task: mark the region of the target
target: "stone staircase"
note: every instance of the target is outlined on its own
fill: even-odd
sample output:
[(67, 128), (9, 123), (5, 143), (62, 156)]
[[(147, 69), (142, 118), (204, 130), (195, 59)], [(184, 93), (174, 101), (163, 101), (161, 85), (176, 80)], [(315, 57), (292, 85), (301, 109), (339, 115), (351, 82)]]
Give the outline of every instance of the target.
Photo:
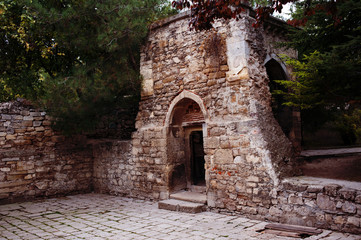
[(206, 195), (205, 193), (186, 191), (182, 191), (170, 195), (170, 199), (165, 200), (158, 202), (158, 208), (160, 209), (164, 209), (173, 211), (177, 211), (189, 213), (199, 213), (203, 211), (205, 211), (207, 202)]

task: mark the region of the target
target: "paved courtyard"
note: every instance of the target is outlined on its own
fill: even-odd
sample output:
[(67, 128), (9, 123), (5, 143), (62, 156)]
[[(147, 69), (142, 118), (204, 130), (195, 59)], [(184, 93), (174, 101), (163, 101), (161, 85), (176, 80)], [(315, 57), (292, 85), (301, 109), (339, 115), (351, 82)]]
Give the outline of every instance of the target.
[[(0, 206), (0, 239), (89, 239), (93, 240), (98, 239), (180, 239), (266, 239), (296, 239), (256, 232), (266, 226), (266, 222), (251, 220), (241, 217), (229, 216), (208, 212), (197, 214), (190, 214), (157, 209), (157, 203), (120, 197), (98, 194), (84, 194), (60, 198), (6, 205)], [(322, 234), (306, 239), (327, 239), (331, 240), (361, 239), (361, 236), (346, 234), (324, 230)]]

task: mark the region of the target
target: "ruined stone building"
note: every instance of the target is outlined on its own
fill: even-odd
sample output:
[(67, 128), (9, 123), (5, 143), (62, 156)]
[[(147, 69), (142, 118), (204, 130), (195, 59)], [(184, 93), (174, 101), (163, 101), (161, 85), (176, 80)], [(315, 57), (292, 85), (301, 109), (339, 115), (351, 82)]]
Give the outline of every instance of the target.
[(46, 113), (24, 106), (13, 104), (1, 104), (0, 133), (0, 202), (6, 202), (37, 197), (90, 191), (157, 200), (167, 199), (173, 193), (184, 189), (204, 192), (209, 209), (274, 221), (355, 232), (360, 232), (361, 189), (332, 184), (302, 182), (288, 178), (297, 173), (294, 153), (299, 147), (299, 114), (291, 109), (279, 107), (277, 112), (272, 112), (272, 99), (270, 89), (276, 86), (273, 80), (290, 78), (289, 72), (280, 60), (279, 55), (297, 56), (294, 50), (277, 48), (274, 44), (284, 40), (285, 30), (283, 23), (271, 18), (263, 28), (254, 29), (252, 12), (246, 10), (239, 21), (217, 22), (212, 30), (202, 32), (190, 31), (188, 25), (188, 14), (184, 13), (153, 24), (141, 54), (141, 73), (143, 77), (142, 96), (131, 140), (68, 141), (52, 131)]
[[(277, 80), (288, 77), (286, 70), (277, 56), (281, 54), (296, 56), (296, 51), (276, 48), (275, 44), (283, 40), (282, 35), (283, 28), (280, 22), (269, 23), (264, 29), (255, 29), (252, 25), (254, 19), (246, 15), (241, 20), (215, 24), (214, 30), (201, 32), (189, 31), (187, 15), (183, 14), (153, 25), (146, 44), (143, 49), (141, 63), (141, 73), (144, 79), (142, 98), (136, 124), (137, 131), (133, 135), (133, 153), (138, 171), (147, 172), (142, 184), (145, 192), (150, 191), (158, 198), (166, 198), (170, 192), (186, 188), (191, 189), (193, 185), (206, 185), (209, 206), (222, 206), (226, 205), (236, 211), (239, 200), (236, 193), (246, 199), (257, 198), (267, 203), (282, 177), (292, 174), (292, 145), (273, 115), (268, 75), (273, 75)], [(293, 131), (292, 121), (288, 133)], [(224, 196), (228, 199), (225, 203)]]

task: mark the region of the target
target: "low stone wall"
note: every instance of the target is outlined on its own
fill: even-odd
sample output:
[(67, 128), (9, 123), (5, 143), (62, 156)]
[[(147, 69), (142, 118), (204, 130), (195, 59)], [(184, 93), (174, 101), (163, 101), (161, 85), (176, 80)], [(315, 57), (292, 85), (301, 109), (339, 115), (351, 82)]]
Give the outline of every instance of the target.
[[(357, 182), (350, 182), (337, 180), (307, 177), (296, 177), (286, 179), (282, 182), (270, 203), (267, 200), (265, 204), (262, 199), (247, 202), (247, 204), (239, 204), (236, 210), (227, 208), (227, 205), (223, 208), (210, 206), (210, 210), (220, 212), (231, 214), (241, 214), (254, 219), (271, 221), (290, 224), (307, 226), (346, 232), (361, 234), (361, 184)], [(229, 199), (224, 199), (225, 203)]]
[(0, 203), (6, 203), (25, 200), (40, 197), (70, 194), (74, 193), (91, 191), (92, 187), (92, 174), (93, 170), (92, 151), (86, 143), (86, 139), (79, 137), (68, 139), (52, 130), (49, 118), (44, 112), (22, 102), (18, 102), (0, 103)]
[(277, 204), (269, 209), (269, 219), (274, 221), (300, 225), (312, 226), (327, 229), (361, 234), (361, 183), (316, 178), (304, 177), (286, 179), (283, 183), (283, 189), (278, 192)]

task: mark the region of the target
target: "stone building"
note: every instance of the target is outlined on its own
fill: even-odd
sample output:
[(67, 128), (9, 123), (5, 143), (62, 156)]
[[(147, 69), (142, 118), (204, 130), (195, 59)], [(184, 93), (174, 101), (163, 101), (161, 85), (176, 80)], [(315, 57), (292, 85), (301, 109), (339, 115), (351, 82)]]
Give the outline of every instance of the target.
[(283, 119), (290, 119), (284, 126), (287, 131), (283, 132), (272, 111), (271, 103), (270, 80), (289, 78), (287, 70), (277, 57), (280, 53), (295, 57), (296, 51), (276, 48), (275, 43), (285, 40), (283, 23), (274, 19), (263, 28), (256, 29), (251, 25), (256, 21), (246, 12), (239, 21), (217, 22), (212, 30), (199, 32), (189, 30), (187, 12), (153, 25), (142, 53), (141, 64), (141, 73), (144, 79), (142, 97), (136, 123), (137, 130), (133, 135), (133, 154), (137, 169), (144, 174), (143, 191), (158, 194), (160, 199), (167, 198), (170, 193), (182, 189), (192, 189), (203, 185), (207, 195), (208, 205), (218, 207), (226, 205), (235, 211), (240, 205), (247, 205), (247, 202), (261, 202), (265, 205), (270, 204), (270, 199), (281, 178), (293, 174), (293, 148), (288, 136), (297, 143), (295, 127), (298, 121), (292, 121), (292, 111), (285, 112)]

